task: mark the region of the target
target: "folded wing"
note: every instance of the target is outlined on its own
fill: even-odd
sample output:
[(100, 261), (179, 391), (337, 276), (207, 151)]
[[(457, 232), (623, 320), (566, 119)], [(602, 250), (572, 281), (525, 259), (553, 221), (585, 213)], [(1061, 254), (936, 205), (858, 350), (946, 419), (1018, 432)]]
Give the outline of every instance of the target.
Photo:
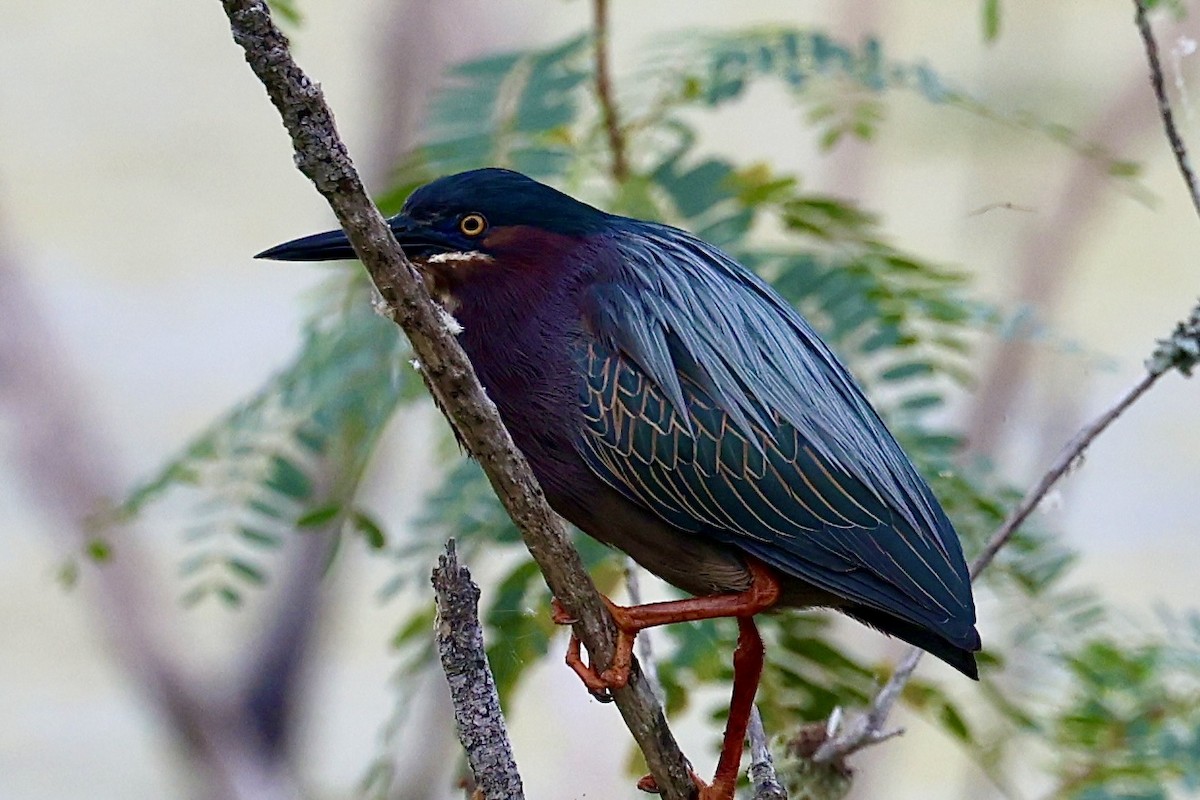
[(852, 603), (909, 622), (969, 651), (979, 648), (970, 585), (957, 537), (933, 495), (844, 369), (799, 315), (767, 286), (716, 249), (672, 228), (653, 226), (640, 238), (623, 236), (623, 259), (593, 288), (585, 315), (594, 337), (580, 345), (578, 358), (585, 378), (579, 394), (585, 421), (578, 448), (591, 468), (610, 485), (680, 529), (730, 544), (770, 565)]

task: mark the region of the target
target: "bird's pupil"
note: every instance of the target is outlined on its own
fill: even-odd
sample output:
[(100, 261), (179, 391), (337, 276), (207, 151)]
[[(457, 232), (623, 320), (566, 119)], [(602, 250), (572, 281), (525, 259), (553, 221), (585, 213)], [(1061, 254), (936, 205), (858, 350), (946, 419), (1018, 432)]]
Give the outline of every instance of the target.
[(474, 236), (480, 234), (486, 228), (486, 221), (480, 214), (470, 214), (463, 217), (460, 223), (460, 229), (465, 235)]

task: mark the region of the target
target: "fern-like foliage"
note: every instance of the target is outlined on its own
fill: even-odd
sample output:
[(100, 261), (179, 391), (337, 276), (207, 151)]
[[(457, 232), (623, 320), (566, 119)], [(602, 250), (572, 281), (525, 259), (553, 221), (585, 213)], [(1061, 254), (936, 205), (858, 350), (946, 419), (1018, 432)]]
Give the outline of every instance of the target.
[(714, 107), (741, 98), (749, 87), (764, 79), (781, 83), (797, 100), (825, 147), (834, 147), (845, 135), (865, 140), (872, 139), (886, 115), (884, 92), (905, 91), (934, 104), (951, 107), (1049, 139), (1096, 163), (1114, 178), (1135, 179), (1139, 171), (1136, 163), (1117, 156), (1101, 144), (1083, 139), (1073, 128), (1021, 109), (1002, 109), (973, 96), (924, 62), (909, 62), (888, 58), (880, 39), (869, 37), (858, 43), (844, 42), (822, 31), (778, 26), (711, 33), (699, 33), (667, 41), (654, 63), (656, 77), (671, 81), (660, 90), (661, 104), (656, 113), (663, 114), (679, 108), (700, 105)]
[(205, 430), (158, 473), (133, 490), (117, 511), (124, 519), (143, 512), (150, 505), (177, 493), (188, 520), (184, 533), (189, 546), (179, 570), (186, 583), (185, 600), (190, 604), (213, 595), (234, 606), (241, 602), (243, 589), (267, 581), (269, 555), (294, 531), (346, 518), (377, 547), (380, 528), (363, 513), (348, 508), (375, 442), (403, 394), (407, 346), (392, 324), (372, 313), (365, 280), (346, 273), (333, 278), (323, 293), (327, 300), (306, 325), (303, 342), (295, 360), (269, 379), (255, 394)]

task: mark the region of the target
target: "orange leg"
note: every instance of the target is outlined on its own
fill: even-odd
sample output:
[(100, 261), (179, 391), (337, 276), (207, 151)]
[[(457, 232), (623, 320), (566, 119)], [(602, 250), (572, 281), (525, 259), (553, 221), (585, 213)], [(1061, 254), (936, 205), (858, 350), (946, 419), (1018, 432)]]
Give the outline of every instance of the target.
[[(647, 628), (676, 623), (727, 617), (749, 617), (773, 607), (778, 600), (781, 590), (777, 579), (767, 567), (752, 559), (747, 562), (752, 579), (750, 587), (741, 592), (697, 597), (625, 607), (619, 606), (604, 598), (618, 629), (618, 638), (612, 661), (607, 669), (599, 672), (594, 665), (585, 665), (581, 659), (578, 640), (573, 636), (568, 648), (566, 662), (580, 677), (593, 694), (602, 689), (619, 689), (627, 685), (632, 662), (634, 641), (637, 633)], [(555, 599), (553, 607), (553, 620), (559, 624), (570, 624), (575, 621)]]
[[(627, 685), (633, 657), (633, 645), (637, 633), (646, 628), (678, 622), (695, 621), (724, 617), (737, 617), (739, 625), (739, 640), (734, 655), (734, 679), (730, 710), (721, 753), (713, 782), (708, 786), (698, 779), (699, 800), (732, 800), (750, 714), (763, 667), (764, 649), (752, 616), (775, 606), (781, 591), (778, 580), (770, 569), (751, 559), (748, 564), (752, 579), (750, 587), (742, 592), (625, 607), (618, 606), (605, 599), (618, 629), (618, 638), (613, 658), (608, 668), (600, 672), (595, 666), (583, 663), (579, 639), (572, 634), (565, 660), (598, 700), (611, 701), (611, 689), (619, 689)], [(552, 619), (560, 625), (575, 622), (555, 600)], [(652, 777), (648, 776), (638, 783), (643, 790), (653, 792), (657, 789)]]
[[(749, 721), (764, 662), (764, 646), (752, 617), (739, 617), (739, 642), (733, 657), (734, 673), (731, 703), (718, 764), (711, 784), (706, 784), (693, 774), (693, 778), (699, 790), (697, 800), (733, 800)], [(653, 776), (647, 775), (638, 782), (638, 788), (649, 793), (660, 793)]]
[(749, 721), (764, 662), (764, 646), (752, 617), (739, 618), (739, 641), (733, 657), (734, 675), (731, 703), (720, 756), (712, 784), (700, 790), (699, 800), (733, 800)]

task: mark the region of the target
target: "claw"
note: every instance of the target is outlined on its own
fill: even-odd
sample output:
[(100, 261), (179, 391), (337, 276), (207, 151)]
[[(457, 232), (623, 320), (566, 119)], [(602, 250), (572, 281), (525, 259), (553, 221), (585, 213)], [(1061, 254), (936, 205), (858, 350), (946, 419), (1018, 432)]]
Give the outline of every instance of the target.
[(636, 788), (641, 791), (650, 794), (661, 794), (661, 790), (658, 786), (656, 780), (653, 775), (647, 774), (637, 781)]
[(576, 673), (596, 700), (603, 703), (609, 703), (613, 701), (609, 683), (596, 670), (593, 666), (584, 663), (581, 652), (581, 643), (577, 636), (572, 633), (568, 646), (565, 660), (567, 665)]
[[(640, 627), (627, 619), (624, 608), (617, 606), (606, 598), (602, 598), (608, 606), (618, 627), (618, 635), (613, 658), (607, 669), (600, 671), (593, 665), (585, 663), (582, 657), (580, 640), (572, 633), (565, 658), (567, 665), (577, 674), (594, 697), (601, 702), (613, 702), (611, 690), (624, 688), (628, 684), (632, 664), (634, 640)], [(561, 625), (571, 625), (578, 622), (555, 597), (551, 602), (552, 622)]]
[(561, 625), (573, 625), (579, 620), (568, 612), (557, 598), (553, 598), (551, 602), (551, 619), (554, 624)]
[[(734, 676), (730, 710), (718, 764), (712, 783), (708, 785), (691, 772), (692, 779), (698, 790), (697, 800), (733, 800), (747, 728), (763, 666), (763, 644), (753, 621), (753, 616), (776, 606), (781, 594), (780, 582), (771, 569), (750, 558), (747, 564), (752, 580), (745, 591), (625, 607), (619, 606), (604, 598), (617, 628), (618, 636), (611, 664), (601, 672), (583, 660), (580, 641), (572, 634), (565, 660), (597, 699), (607, 703), (613, 699), (612, 691), (628, 684), (633, 661), (633, 644), (638, 631), (660, 625), (725, 617), (737, 618), (739, 628), (738, 644), (733, 657)], [(555, 599), (553, 603), (553, 619), (558, 625), (576, 622)], [(651, 775), (638, 781), (638, 789), (657, 794), (659, 786)]]
[[(731, 789), (718, 788), (708, 784), (693, 771), (689, 770), (690, 776), (698, 791), (696, 800), (732, 800), (733, 796)], [(662, 793), (653, 775), (647, 774), (637, 781), (636, 788), (648, 794), (658, 794)]]

